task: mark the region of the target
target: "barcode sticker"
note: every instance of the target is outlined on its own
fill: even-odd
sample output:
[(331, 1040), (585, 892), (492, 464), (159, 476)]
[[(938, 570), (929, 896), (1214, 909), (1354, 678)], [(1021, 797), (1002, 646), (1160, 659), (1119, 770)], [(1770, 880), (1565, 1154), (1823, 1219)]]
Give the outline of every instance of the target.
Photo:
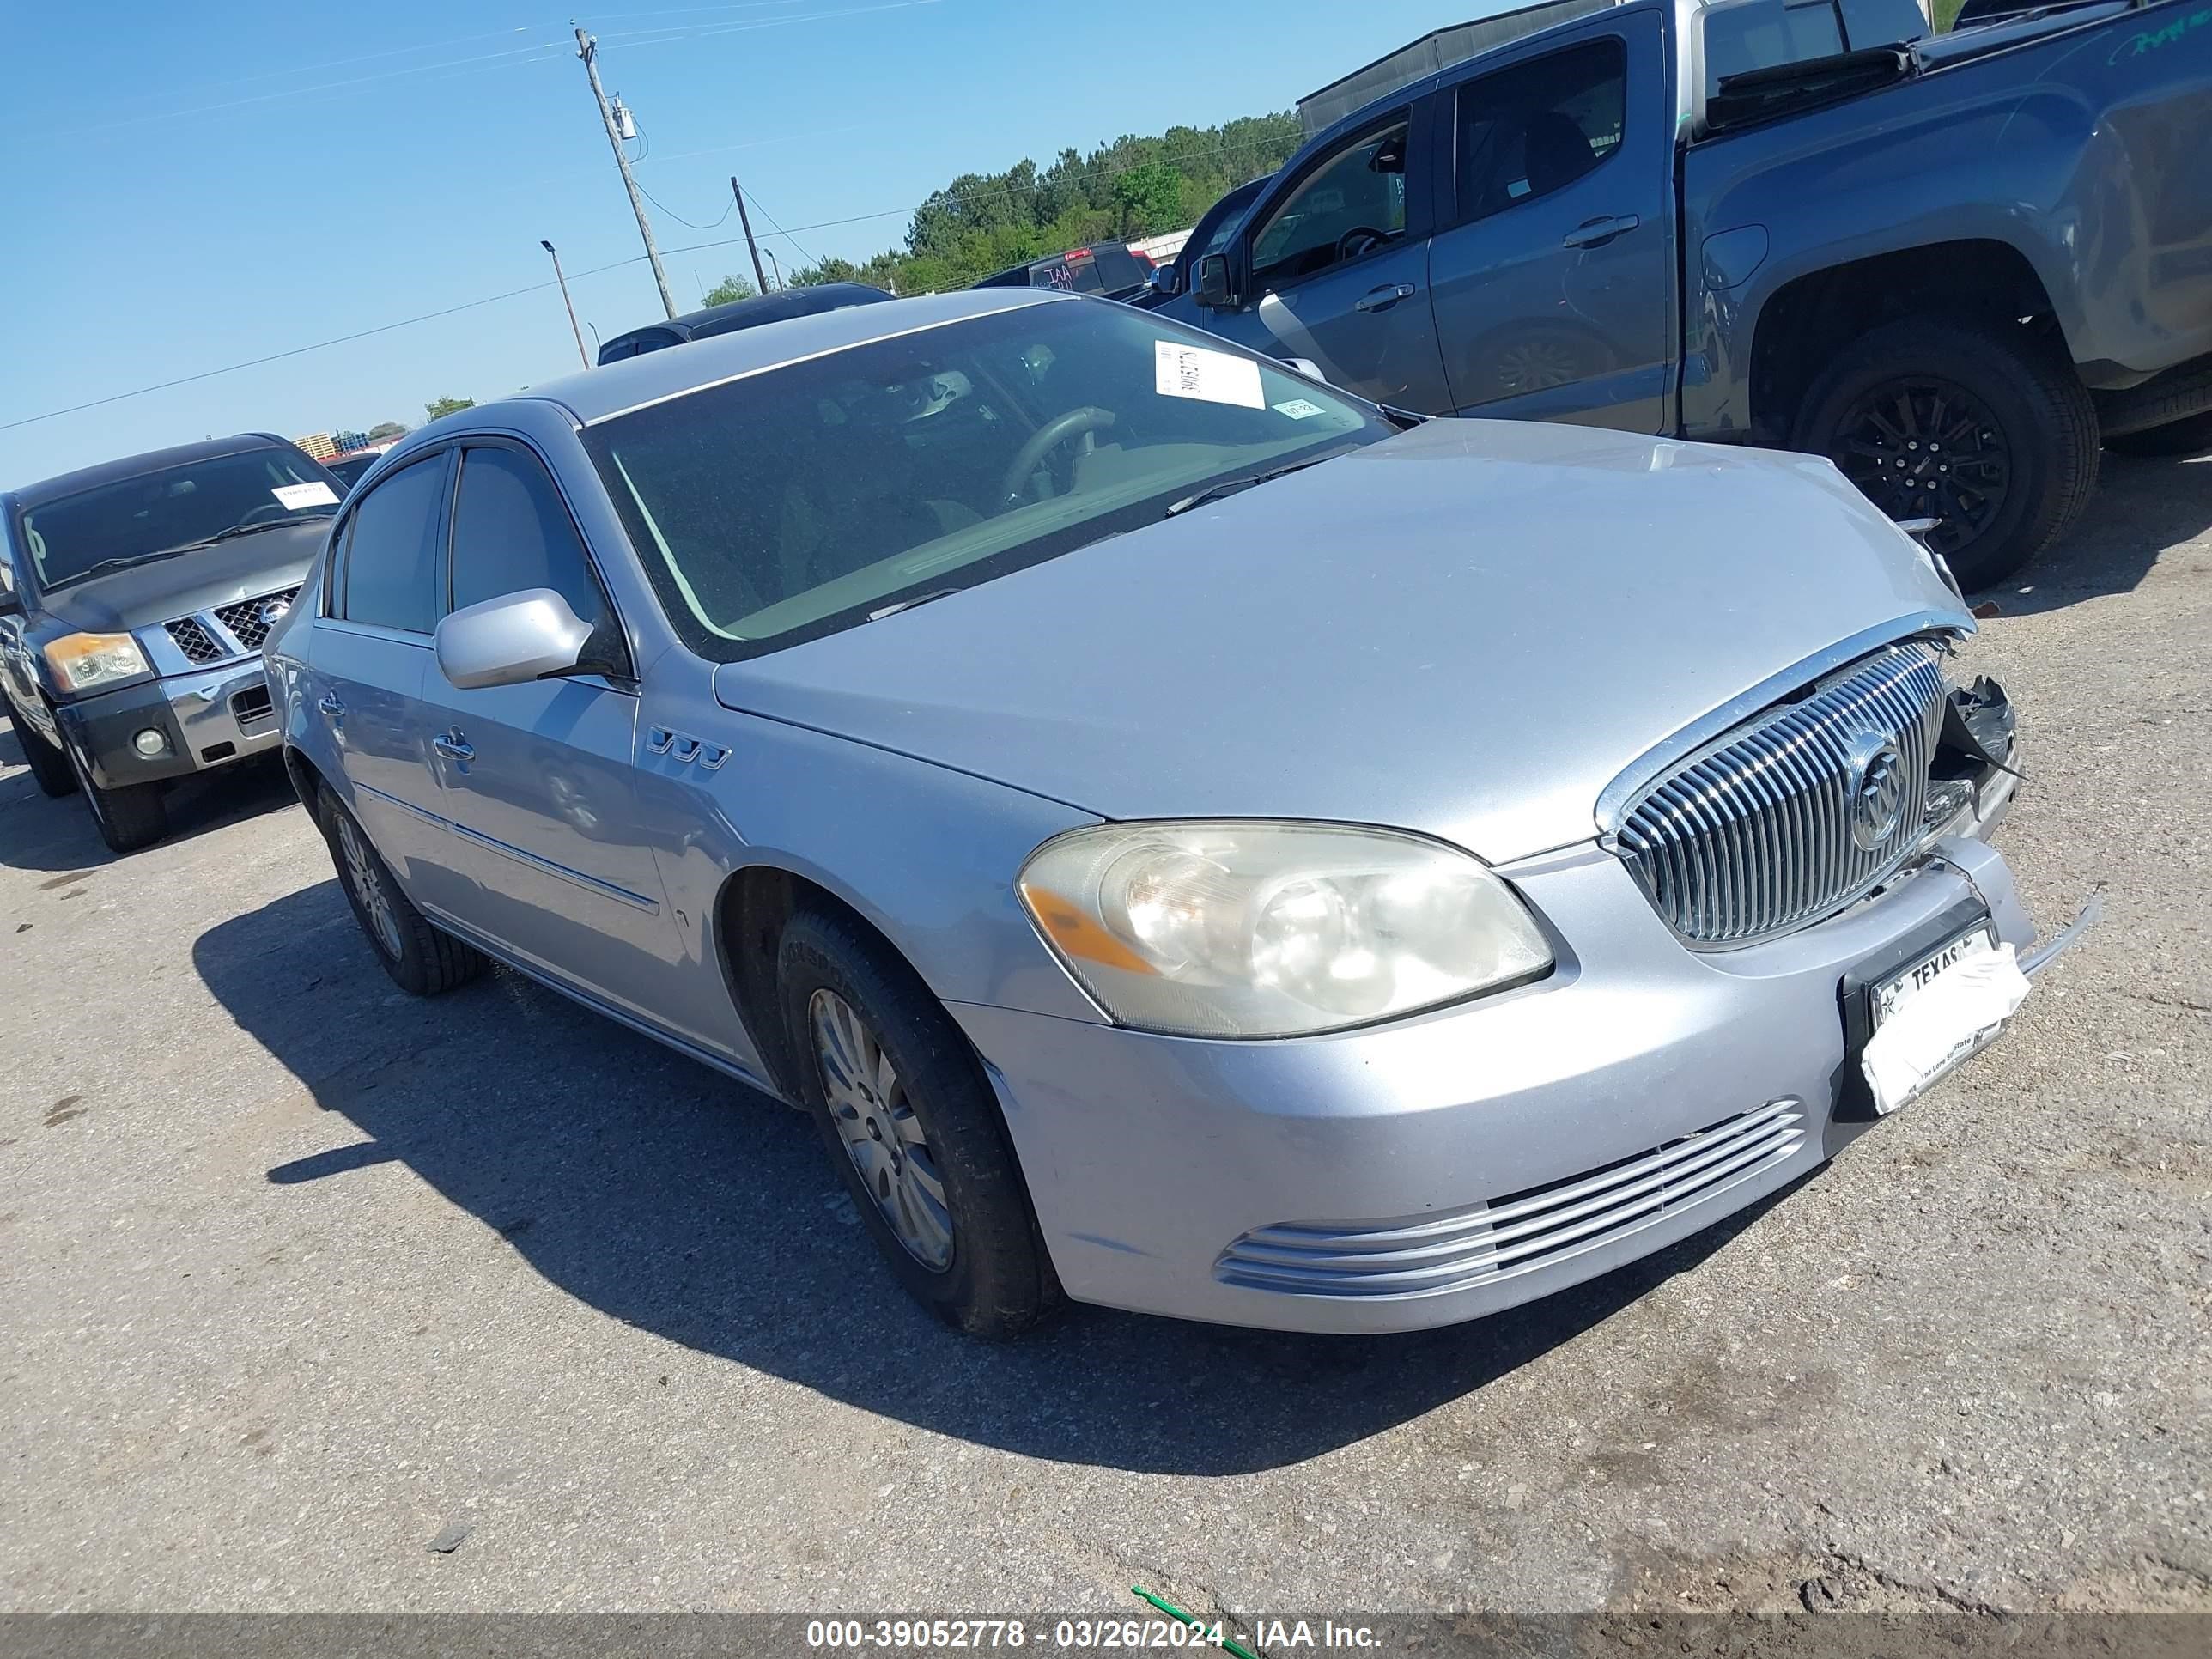
[(1156, 391), (1159, 394), (1260, 410), (1266, 406), (1257, 362), (1247, 358), (1167, 341), (1156, 341)]
[(337, 503), (338, 497), (327, 484), (319, 481), (276, 486), (270, 491), (287, 511), (297, 511), (308, 507)]

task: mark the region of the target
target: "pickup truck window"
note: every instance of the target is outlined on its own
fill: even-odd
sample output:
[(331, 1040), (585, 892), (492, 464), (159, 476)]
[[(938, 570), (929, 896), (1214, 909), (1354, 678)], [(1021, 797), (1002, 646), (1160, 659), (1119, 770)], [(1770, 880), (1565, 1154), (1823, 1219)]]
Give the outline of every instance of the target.
[(1731, 76), (1837, 55), (1846, 50), (1845, 36), (1834, 0), (1797, 0), (1797, 3), (1783, 3), (1781, 0), (1742, 0), (1739, 3), (1711, 8), (1702, 12), (1705, 95), (1710, 99), (1718, 94), (1723, 79)]
[(1457, 102), (1457, 198), (1462, 220), (1476, 220), (1563, 188), (1594, 170), (1617, 152), (1621, 141), (1626, 94), (1626, 55), (1623, 40), (1608, 36), (1527, 62), (1460, 88)]
[(1308, 277), (1402, 237), (1406, 228), (1406, 175), (1408, 120), (1401, 118), (1383, 130), (1367, 131), (1328, 158), (1294, 191), (1253, 239), (1253, 283), (1255, 294)]

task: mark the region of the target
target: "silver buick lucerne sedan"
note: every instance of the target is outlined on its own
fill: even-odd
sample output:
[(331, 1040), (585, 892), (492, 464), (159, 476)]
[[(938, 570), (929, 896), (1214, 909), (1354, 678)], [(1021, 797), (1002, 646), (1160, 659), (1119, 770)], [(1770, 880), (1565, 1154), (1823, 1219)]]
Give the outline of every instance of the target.
[(1206, 336), (1105, 301), (992, 290), (831, 312), (612, 365), (431, 424), (402, 441), (345, 502), (299, 602), (268, 644), (289, 763), (373, 950), (409, 992), (444, 992), (499, 961), (811, 1114), (882, 1254), (913, 1295), (967, 1331), (1010, 1334), (1068, 1297), (1261, 1328), (1367, 1332), (1463, 1321), (1583, 1280), (1698, 1230), (1802, 1176), (1996, 1035), (2071, 928), (2042, 947), (1987, 833), (2012, 799), (2013, 714), (1997, 687), (1946, 672), (1972, 621), (1940, 565), (1820, 460), (1581, 429), (1395, 415)]

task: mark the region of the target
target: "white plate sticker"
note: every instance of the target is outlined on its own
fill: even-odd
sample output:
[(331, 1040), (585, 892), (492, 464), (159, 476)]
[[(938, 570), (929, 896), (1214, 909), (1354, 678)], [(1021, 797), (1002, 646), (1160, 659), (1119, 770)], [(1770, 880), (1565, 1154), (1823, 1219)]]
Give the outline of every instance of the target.
[(1320, 406), (1303, 398), (1295, 398), (1272, 405), (1275, 411), (1295, 420), (1300, 420), (1323, 414), (1325, 410)]
[(1185, 398), (1258, 410), (1266, 407), (1257, 362), (1246, 358), (1166, 341), (1156, 341), (1156, 391), (1159, 395)]
[(288, 511), (295, 511), (316, 505), (336, 504), (338, 499), (328, 484), (319, 481), (272, 487), (271, 493)]

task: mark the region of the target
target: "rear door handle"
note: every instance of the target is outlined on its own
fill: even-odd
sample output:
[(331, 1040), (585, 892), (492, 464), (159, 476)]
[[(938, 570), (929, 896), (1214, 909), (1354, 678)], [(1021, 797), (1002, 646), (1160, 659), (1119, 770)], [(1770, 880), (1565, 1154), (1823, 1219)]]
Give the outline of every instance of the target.
[(433, 746), (439, 753), (465, 766), (475, 758), (475, 750), (463, 738), (457, 729), (434, 738)]
[(1401, 283), (1382, 285), (1371, 289), (1355, 303), (1355, 309), (1361, 312), (1372, 313), (1385, 310), (1403, 300), (1412, 297), (1417, 290), (1413, 284)]
[(1586, 248), (1601, 246), (1621, 234), (1638, 228), (1641, 222), (1638, 215), (1630, 214), (1592, 219), (1568, 232), (1562, 239), (1563, 246), (1571, 248)]

